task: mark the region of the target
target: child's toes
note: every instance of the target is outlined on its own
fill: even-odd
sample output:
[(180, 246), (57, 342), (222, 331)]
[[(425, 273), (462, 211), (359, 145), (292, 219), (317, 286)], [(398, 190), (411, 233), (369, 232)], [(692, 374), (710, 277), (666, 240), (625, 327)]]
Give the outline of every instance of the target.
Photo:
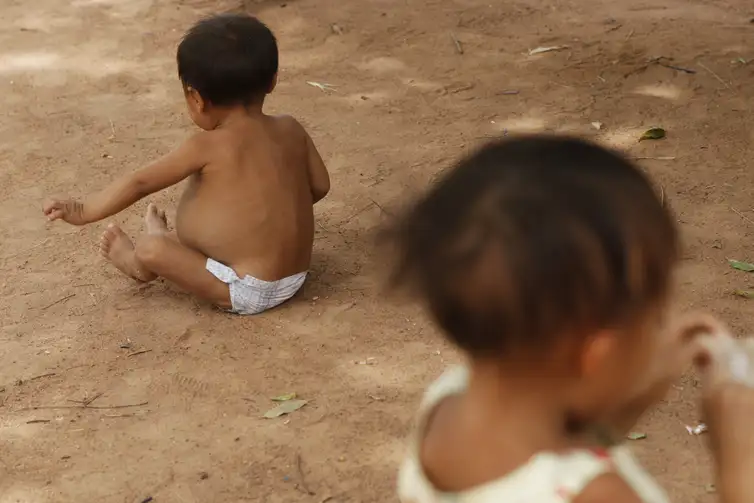
[(100, 241), (99, 248), (100, 252), (103, 256), (107, 256), (109, 252), (110, 248), (110, 244), (109, 240), (108, 240), (103, 237), (102, 237)]

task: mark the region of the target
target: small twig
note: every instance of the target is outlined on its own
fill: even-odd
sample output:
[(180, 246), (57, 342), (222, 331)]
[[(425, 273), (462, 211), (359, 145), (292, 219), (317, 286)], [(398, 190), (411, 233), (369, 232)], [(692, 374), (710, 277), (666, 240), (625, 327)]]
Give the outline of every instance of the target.
[(68, 295), (49, 304), (39, 309), (44, 310), (45, 310), (53, 306), (66, 301), (75, 296), (77, 294), (73, 293)]
[(84, 403), (84, 405), (88, 406), (92, 403), (99, 398), (104, 395), (104, 392), (101, 392), (96, 394), (82, 403)]
[(104, 395), (104, 392), (100, 392), (92, 396), (92, 397), (79, 402), (85, 406), (89, 406), (92, 403), (99, 398)]
[(660, 185), (661, 195), (661, 206), (664, 207), (665, 207), (665, 193), (664, 186), (662, 185)]
[(356, 217), (362, 213), (368, 210), (374, 206), (374, 202), (370, 202), (370, 203), (357, 211), (338, 224), (339, 226), (348, 223)]
[(327, 496), (321, 500), (320, 501), (319, 503), (326, 503), (342, 496), (346, 493), (342, 492), (338, 493)]
[(312, 496), (317, 494), (310, 489), (309, 489), (304, 476), (302, 464), (303, 462), (300, 452), (297, 456), (297, 467), (299, 475), (300, 481), (301, 486), (307, 494)]
[(117, 405), (107, 406), (87, 406), (84, 408), (95, 409), (118, 409), (136, 407), (144, 406), (148, 404), (148, 401), (134, 404)]
[(618, 24), (610, 28), (605, 32), (606, 34), (609, 33), (616, 31), (622, 27), (624, 25), (620, 23), (618, 23)]
[(142, 354), (147, 353), (152, 351), (152, 349), (145, 349), (147, 350), (142, 350), (134, 352), (127, 354), (127, 357), (130, 357)]
[(51, 373), (47, 373), (35, 376), (28, 379), (25, 381), (32, 381), (40, 379), (47, 377), (55, 376), (57, 374), (54, 372), (49, 372)]
[(518, 95), (520, 91), (518, 90), (504, 90), (495, 94), (499, 95)]
[(663, 160), (667, 161), (671, 160), (675, 160), (677, 158), (674, 156), (660, 156), (652, 157), (640, 156), (638, 157), (633, 157), (634, 160)]
[(667, 68), (687, 73), (688, 74), (697, 74), (696, 70), (690, 69), (685, 68), (657, 61), (657, 64), (666, 68)]
[(92, 283), (86, 283), (84, 284), (75, 284), (71, 286), (74, 287), (83, 287), (92, 286), (96, 286), (96, 284)]
[(52, 420), (42, 419), (33, 419), (35, 420), (30, 420), (25, 423), (27, 424), (31, 424), (46, 423), (50, 423), (51, 421)]
[(451, 31), (450, 36), (450, 37), (453, 42), (455, 46), (456, 52), (460, 55), (464, 54), (464, 50), (462, 45), (461, 43)]
[(101, 417), (113, 418), (132, 417), (136, 414), (126, 413), (128, 414), (105, 414)]
[(718, 75), (713, 71), (701, 62), (699, 62), (699, 66), (706, 70), (708, 72), (720, 82), (727, 88), (730, 89), (730, 85)]
[(754, 225), (754, 221), (749, 218), (741, 212), (738, 210), (732, 207), (730, 207), (731, 210), (748, 223)]
[(369, 198), (372, 203), (377, 207), (385, 214), (389, 216), (393, 216), (393, 214), (385, 209), (383, 206), (373, 199), (371, 198)]
[(62, 409), (117, 409), (134, 407), (138, 407), (147, 405), (150, 402), (146, 401), (141, 403), (120, 405), (104, 406), (91, 406), (82, 404), (78, 405), (74, 405), (44, 406), (37, 406), (25, 408), (19, 410), (34, 410), (49, 409), (49, 410)]
[(634, 29), (631, 29), (629, 33), (627, 35), (625, 39), (625, 41), (627, 41), (632, 37), (634, 33)]

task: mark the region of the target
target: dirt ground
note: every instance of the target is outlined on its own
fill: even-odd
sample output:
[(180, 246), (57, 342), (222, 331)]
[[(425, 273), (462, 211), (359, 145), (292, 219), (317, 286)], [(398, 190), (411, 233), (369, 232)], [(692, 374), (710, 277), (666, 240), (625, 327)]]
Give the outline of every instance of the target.
[[(584, 0), (361, 0), (352, 3), (321, 0), (253, 1), (157, 0), (2, 0), (0, 82), (4, 120), (0, 122), (0, 474), (0, 502), (364, 502), (393, 501), (396, 466), (421, 390), (456, 358), (415, 307), (384, 299), (371, 235), (388, 212), (426, 184), (455, 158), (487, 137), (523, 131), (569, 131), (629, 150), (660, 183), (682, 222), (687, 244), (681, 281), (681, 306), (708, 309), (724, 317), (741, 333), (754, 330), (749, 301), (730, 292), (754, 286), (747, 274), (728, 268), (726, 258), (754, 260), (751, 157), (754, 138), (747, 113), (754, 109), (753, 11), (745, 0), (648, 1)], [(174, 50), (183, 30), (204, 14), (238, 8), (257, 14), (277, 32), (282, 52), (280, 86), (269, 102), (269, 111), (291, 113), (307, 125), (333, 173), (333, 192), (319, 206), (313, 273), (302, 295), (286, 306), (259, 317), (238, 318), (212, 310), (159, 282), (141, 288), (101, 261), (95, 247), (105, 223), (79, 228), (45, 222), (39, 207), (46, 194), (80, 195), (170, 150), (191, 132), (174, 66)], [(695, 380), (690, 376), (640, 427), (649, 436), (633, 445), (676, 502), (714, 501), (706, 489), (712, 478), (701, 437), (689, 436), (683, 425), (697, 423)], [(274, 396), (293, 392), (310, 401), (305, 408), (280, 419), (262, 419)], [(113, 219), (133, 234), (139, 231), (146, 200)], [(656, 125), (668, 130), (666, 140), (636, 143), (642, 131)], [(149, 198), (173, 211), (179, 188)], [(529, 56), (530, 48), (563, 45), (565, 49)], [(335, 91), (326, 92), (306, 82), (331, 83)]]

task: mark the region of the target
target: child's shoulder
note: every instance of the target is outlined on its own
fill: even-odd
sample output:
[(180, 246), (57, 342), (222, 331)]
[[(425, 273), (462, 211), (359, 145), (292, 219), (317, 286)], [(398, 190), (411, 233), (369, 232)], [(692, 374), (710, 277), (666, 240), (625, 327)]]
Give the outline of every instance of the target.
[(617, 476), (620, 482), (627, 486), (645, 503), (666, 503), (667, 499), (657, 484), (649, 477), (635, 460), (627, 448), (620, 446), (609, 449), (591, 448), (574, 449), (566, 452), (543, 452), (534, 456), (527, 463), (508, 475), (462, 493), (453, 494), (438, 492), (426, 477), (420, 460), (421, 440), (424, 436), (428, 420), (441, 402), (446, 398), (463, 393), (468, 388), (469, 372), (465, 366), (451, 367), (427, 388), (420, 406), (410, 447), (399, 474), (398, 490), (401, 501), (416, 503), (484, 503), (510, 500), (519, 503), (537, 502), (542, 503), (572, 501), (594, 482), (605, 476)]
[(579, 449), (564, 453), (543, 452), (532, 457), (528, 462), (506, 476), (458, 493), (446, 493), (435, 489), (425, 475), (417, 454), (412, 452), (404, 461), (399, 475), (398, 490), (401, 501), (416, 503), (496, 503), (500, 501), (510, 501), (518, 503), (552, 503), (604, 501), (603, 496), (610, 496), (610, 501), (653, 503), (669, 503), (665, 493), (639, 465), (625, 447), (618, 447), (606, 450)]
[(273, 126), (279, 131), (287, 136), (297, 138), (303, 138), (307, 133), (305, 127), (297, 119), (290, 115), (281, 114), (283, 115), (274, 115), (268, 116), (268, 119)]

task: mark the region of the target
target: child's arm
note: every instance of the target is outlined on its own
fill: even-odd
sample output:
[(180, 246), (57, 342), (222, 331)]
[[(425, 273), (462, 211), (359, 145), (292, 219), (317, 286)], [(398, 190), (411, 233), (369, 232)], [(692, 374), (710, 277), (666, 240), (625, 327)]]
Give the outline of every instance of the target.
[(307, 146), (308, 166), (308, 173), (310, 186), (312, 193), (313, 203), (317, 203), (327, 195), (330, 189), (330, 181), (329, 174), (324, 163), (309, 134), (305, 132)]
[(176, 150), (150, 165), (118, 179), (99, 192), (88, 197), (82, 201), (59, 199), (48, 200), (43, 207), (43, 212), (51, 222), (60, 219), (74, 225), (83, 225), (101, 220), (119, 212), (146, 196), (175, 184), (203, 168), (206, 164), (208, 146), (205, 133), (199, 133), (188, 140)]

